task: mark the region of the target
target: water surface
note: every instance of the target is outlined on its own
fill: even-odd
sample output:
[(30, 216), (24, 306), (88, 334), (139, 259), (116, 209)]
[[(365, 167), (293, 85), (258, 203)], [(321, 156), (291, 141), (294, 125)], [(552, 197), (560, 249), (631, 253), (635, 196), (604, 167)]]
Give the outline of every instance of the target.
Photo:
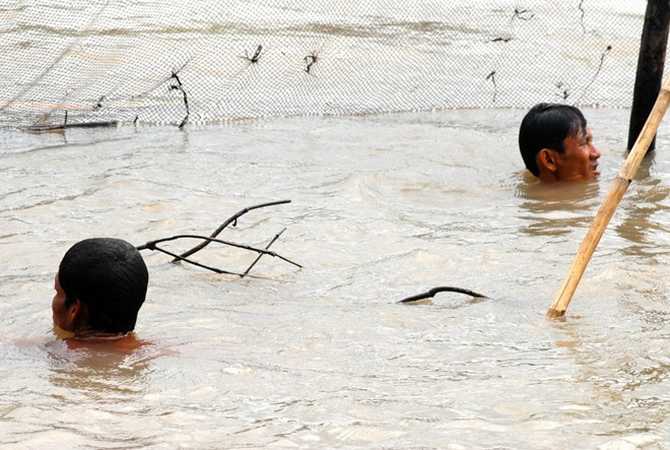
[[(217, 448), (378, 448), (520, 449), (667, 448), (670, 359), (667, 354), (668, 200), (667, 134), (660, 135), (658, 155), (642, 168), (609, 227), (587, 271), (564, 322), (547, 322), (544, 315), (594, 214), (622, 160), (627, 111), (586, 110), (603, 156), (600, 181), (548, 191), (524, 175), (515, 140), (523, 110), (490, 110), (332, 118), (296, 118), (242, 122), (216, 128), (126, 128), (41, 135), (7, 131), (0, 134), (0, 246), (4, 263), (0, 276), (0, 443), (4, 449)], [(305, 265), (302, 270), (265, 256), (246, 279), (171, 264), (164, 254), (145, 253), (151, 286), (136, 329), (138, 337), (151, 343), (127, 355), (69, 348), (52, 335), (50, 305), (54, 272), (63, 254), (75, 241), (92, 236), (116, 236), (138, 244), (177, 233), (209, 233), (228, 216), (249, 205), (290, 198), (293, 203), (250, 212), (222, 235), (228, 239), (263, 247), (281, 228), (288, 228), (272, 249)], [(440, 285), (464, 286), (492, 297), (478, 302), (458, 294), (440, 294), (430, 305), (398, 306), (397, 300)], [(201, 262), (243, 271), (254, 255), (216, 246), (200, 253)]]

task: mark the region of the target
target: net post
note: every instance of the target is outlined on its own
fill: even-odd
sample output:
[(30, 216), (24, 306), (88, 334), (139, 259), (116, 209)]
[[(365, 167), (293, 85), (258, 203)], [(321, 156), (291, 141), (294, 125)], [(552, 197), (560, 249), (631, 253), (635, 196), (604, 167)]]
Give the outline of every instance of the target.
[[(642, 129), (647, 118), (652, 109), (661, 87), (662, 80), (665, 63), (669, 28), (670, 30), (670, 0), (648, 0), (641, 39), (629, 128), (628, 143), (627, 147), (628, 151), (632, 149), (639, 134)], [(655, 148), (655, 138), (649, 148), (649, 152)]]

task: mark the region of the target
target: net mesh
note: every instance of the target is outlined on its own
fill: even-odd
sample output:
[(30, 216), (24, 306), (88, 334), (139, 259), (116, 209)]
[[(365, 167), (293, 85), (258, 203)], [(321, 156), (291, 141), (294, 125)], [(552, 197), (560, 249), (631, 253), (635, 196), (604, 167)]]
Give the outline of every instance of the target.
[(347, 0), (191, 0), (0, 0), (0, 126), (34, 127), (83, 124), (132, 123), (170, 124), (203, 123), (272, 116), (357, 114), (454, 108), (527, 107), (540, 101), (556, 101), (580, 105), (630, 107), (645, 1), (578, 0), (559, 3), (552, 0), (505, 1), (373, 0), (354, 2)]

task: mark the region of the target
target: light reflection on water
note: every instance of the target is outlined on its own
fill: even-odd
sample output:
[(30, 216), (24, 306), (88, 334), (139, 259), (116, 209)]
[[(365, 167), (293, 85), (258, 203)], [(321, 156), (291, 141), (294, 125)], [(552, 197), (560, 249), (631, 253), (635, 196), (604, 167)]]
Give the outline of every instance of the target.
[[(306, 448), (595, 448), (602, 446), (666, 448), (668, 373), (666, 318), (667, 164), (662, 157), (667, 138), (659, 136), (659, 153), (629, 190), (593, 258), (565, 321), (549, 323), (543, 316), (621, 162), (626, 111), (586, 111), (596, 137), (607, 135), (599, 181), (550, 191), (522, 175), (515, 134), (524, 111), (462, 111), (330, 119), (300, 118), (255, 122), (182, 132), (163, 128), (124, 129), (39, 136), (9, 133), (1, 135), (0, 244), (5, 263), (0, 276), (2, 331), (0, 335), (0, 442), (3, 448), (225, 448), (287, 446)], [(137, 336), (148, 344), (130, 353), (68, 348), (49, 333), (52, 275), (64, 251), (79, 238), (116, 235), (137, 244), (180, 232), (210, 233), (224, 219), (246, 206), (286, 198), (293, 203), (250, 213), (224, 234), (229, 239), (263, 246), (282, 226), (289, 228), (273, 248), (306, 266), (302, 271), (265, 257), (253, 272), (259, 277), (241, 279), (169, 264), (166, 255), (145, 253), (150, 272), (150, 293), (138, 320)], [(428, 305), (406, 306), (394, 302), (437, 285), (454, 285), (484, 293), (492, 298), (476, 302), (460, 295), (440, 294)], [(208, 263), (245, 268), (252, 256), (211, 247), (202, 256)], [(622, 135), (610, 148), (614, 128)]]

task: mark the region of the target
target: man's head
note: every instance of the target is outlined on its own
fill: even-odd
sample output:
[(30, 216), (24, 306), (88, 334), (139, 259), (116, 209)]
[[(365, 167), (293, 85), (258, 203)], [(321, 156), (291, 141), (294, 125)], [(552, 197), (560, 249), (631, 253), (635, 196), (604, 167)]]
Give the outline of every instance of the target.
[(64, 255), (55, 278), (56, 294), (53, 299), (52, 306), (54, 323), (64, 330), (76, 332), (125, 333), (134, 330), (138, 312), (145, 299), (148, 282), (148, 271), (141, 256), (134, 246), (123, 240), (110, 238), (94, 238), (81, 241), (72, 246)]
[(522, 157), (527, 169), (534, 175), (544, 181), (567, 181), (590, 180), (595, 178), (600, 174), (597, 170), (600, 153), (593, 144), (591, 130), (587, 128), (587, 122), (580, 110), (573, 106), (560, 104), (540, 103), (529, 110), (521, 124), (519, 134), (519, 145)]

